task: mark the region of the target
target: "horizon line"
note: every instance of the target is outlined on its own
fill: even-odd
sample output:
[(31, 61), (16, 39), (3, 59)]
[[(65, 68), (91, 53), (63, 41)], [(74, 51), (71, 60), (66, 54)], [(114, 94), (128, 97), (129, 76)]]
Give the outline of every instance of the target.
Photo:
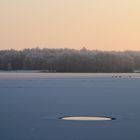
[(57, 49), (57, 50), (61, 49), (65, 50), (64, 49), (74, 50), (78, 51), (83, 50), (87, 51), (85, 50), (90, 51), (96, 51), (109, 52), (123, 52), (130, 51), (139, 52), (140, 50), (140, 49), (138, 50), (132, 49), (118, 50), (110, 50), (96, 49), (90, 49), (85, 47), (79, 48), (81, 49), (73, 48), (66, 48), (68, 47), (63, 48), (59, 47), (61, 48), (48, 48), (50, 47), (46, 48), (48, 47), (42, 47), (44, 48), (40, 47), (36, 46), (38, 47), (25, 48), (19, 49), (12, 48), (4, 49), (0, 49), (0, 51), (11, 51), (9, 50), (22, 51), (27, 49), (31, 49), (29, 50), (34, 49), (41, 49), (39, 50), (48, 49)]

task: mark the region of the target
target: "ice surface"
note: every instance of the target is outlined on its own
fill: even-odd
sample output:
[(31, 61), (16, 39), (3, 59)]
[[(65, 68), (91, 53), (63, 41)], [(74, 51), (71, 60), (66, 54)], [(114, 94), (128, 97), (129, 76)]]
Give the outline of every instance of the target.
[[(0, 75), (0, 140), (93, 140), (91, 139), (100, 140), (140, 140), (140, 134), (139, 132), (140, 128), (140, 113), (139, 109), (140, 103), (140, 83), (139, 74), (109, 74), (75, 73), (67, 73), (63, 74), (57, 73), (14, 73), (2, 72)], [(109, 116), (118, 119), (114, 121), (97, 122), (65, 121), (57, 119), (62, 116)]]

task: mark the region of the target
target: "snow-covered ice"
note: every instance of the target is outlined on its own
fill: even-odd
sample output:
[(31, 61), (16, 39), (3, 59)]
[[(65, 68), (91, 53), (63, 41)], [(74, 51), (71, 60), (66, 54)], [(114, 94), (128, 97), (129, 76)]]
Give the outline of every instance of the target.
[[(100, 140), (104, 139), (107, 140), (133, 140), (131, 139), (140, 140), (140, 134), (139, 132), (140, 128), (140, 118), (139, 120), (140, 113), (139, 109), (140, 103), (140, 75), (132, 73), (125, 74), (115, 73), (107, 74), (97, 73), (99, 74), (85, 73), (37, 73), (27, 73), (1, 72), (0, 75), (0, 139), (3, 140), (63, 140), (89, 140), (93, 139)], [(90, 122), (82, 121), (65, 121), (58, 119), (63, 116), (107, 116), (118, 119), (111, 121), (88, 121)]]

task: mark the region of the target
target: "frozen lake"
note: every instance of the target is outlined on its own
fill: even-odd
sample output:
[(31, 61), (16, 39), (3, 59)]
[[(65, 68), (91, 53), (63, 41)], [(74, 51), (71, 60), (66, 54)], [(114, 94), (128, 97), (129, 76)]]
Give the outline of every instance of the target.
[[(139, 140), (140, 138), (140, 74), (78, 74), (40, 73), (9, 73), (1, 72), (0, 75), (0, 140)], [(58, 119), (64, 116), (104, 116), (116, 118), (116, 120), (108, 121), (70, 121)]]

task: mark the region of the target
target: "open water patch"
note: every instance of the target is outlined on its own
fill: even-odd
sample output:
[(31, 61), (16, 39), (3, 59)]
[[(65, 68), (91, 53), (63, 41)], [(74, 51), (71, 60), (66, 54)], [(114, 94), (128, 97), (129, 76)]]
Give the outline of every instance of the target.
[(59, 119), (69, 121), (107, 121), (116, 120), (116, 118), (109, 117), (95, 116), (65, 116), (63, 117), (59, 117)]

